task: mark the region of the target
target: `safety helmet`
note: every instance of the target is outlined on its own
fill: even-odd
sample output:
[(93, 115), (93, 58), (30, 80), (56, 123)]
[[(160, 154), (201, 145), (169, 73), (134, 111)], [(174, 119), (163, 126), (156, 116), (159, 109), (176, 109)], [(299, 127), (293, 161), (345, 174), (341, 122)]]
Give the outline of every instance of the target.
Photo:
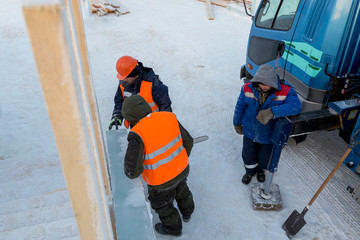
[(137, 65), (138, 61), (132, 57), (128, 56), (123, 56), (119, 58), (116, 64), (116, 68), (117, 72), (118, 72), (117, 77), (119, 80), (124, 80), (132, 71)]

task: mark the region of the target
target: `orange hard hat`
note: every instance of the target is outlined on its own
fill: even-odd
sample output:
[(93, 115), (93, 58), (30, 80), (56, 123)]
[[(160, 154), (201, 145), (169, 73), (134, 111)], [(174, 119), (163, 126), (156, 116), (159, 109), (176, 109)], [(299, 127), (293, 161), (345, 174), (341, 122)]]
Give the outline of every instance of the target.
[(118, 72), (117, 77), (119, 80), (124, 80), (133, 70), (137, 65), (138, 61), (132, 57), (130, 56), (123, 56), (119, 58), (116, 64), (116, 68), (117, 72)]

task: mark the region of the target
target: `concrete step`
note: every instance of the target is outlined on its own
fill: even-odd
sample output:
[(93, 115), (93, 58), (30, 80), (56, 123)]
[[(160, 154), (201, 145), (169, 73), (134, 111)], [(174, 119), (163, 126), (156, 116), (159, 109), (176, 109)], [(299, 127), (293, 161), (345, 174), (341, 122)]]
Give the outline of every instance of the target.
[(65, 185), (64, 177), (60, 171), (58, 174), (42, 174), (35, 178), (25, 178), (21, 180), (14, 181), (8, 182), (0, 182), (0, 202), (4, 202), (27, 198), (35, 197), (44, 194), (56, 191), (62, 189), (66, 188), (66, 183)]
[(29, 209), (22, 211), (14, 212), (4, 215), (0, 215), (0, 231), (7, 231), (19, 228), (26, 227), (43, 223), (56, 221), (65, 218), (70, 218), (74, 217), (73, 211), (72, 207), (71, 202), (64, 202), (59, 204)]
[(58, 205), (66, 202), (70, 202), (70, 199), (67, 190), (64, 188), (62, 189), (44, 194), (31, 197), (24, 198), (0, 202), (0, 216), (2, 215), (6, 215), (19, 212), (24, 211), (35, 208), (39, 208), (49, 206)]
[(32, 225), (5, 231), (0, 232), (1, 240), (27, 239), (39, 239), (64, 240), (62, 239), (71, 240), (80, 240), (80, 239), (76, 225), (76, 221), (74, 217), (65, 218), (56, 220), (55, 221)]
[(40, 156), (34, 160), (27, 157), (5, 159), (0, 161), (0, 240), (27, 239), (80, 239), (79, 236), (72, 206), (66, 186), (60, 162), (58, 156)]

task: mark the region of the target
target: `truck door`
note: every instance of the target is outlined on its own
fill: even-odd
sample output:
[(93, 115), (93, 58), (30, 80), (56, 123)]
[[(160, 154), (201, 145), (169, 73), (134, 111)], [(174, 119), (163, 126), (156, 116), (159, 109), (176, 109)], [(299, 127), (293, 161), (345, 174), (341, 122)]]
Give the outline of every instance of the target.
[[(301, 11), (304, 5), (305, 0), (263, 0), (260, 5), (254, 20), (249, 37), (246, 69), (253, 77), (259, 66), (266, 63), (270, 64), (274, 66), (279, 66), (280, 69), (284, 69), (288, 52), (286, 49), (291, 43)], [(277, 73), (283, 78), (283, 71)]]

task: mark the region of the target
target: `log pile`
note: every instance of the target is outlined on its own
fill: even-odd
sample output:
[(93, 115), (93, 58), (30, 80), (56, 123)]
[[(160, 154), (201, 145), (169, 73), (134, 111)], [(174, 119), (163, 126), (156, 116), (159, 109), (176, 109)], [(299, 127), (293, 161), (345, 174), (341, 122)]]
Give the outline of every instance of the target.
[(92, 14), (96, 14), (99, 16), (103, 16), (109, 14), (114, 14), (118, 16), (120, 15), (124, 15), (131, 12), (126, 10), (123, 6), (120, 6), (120, 3), (116, 0), (89, 0), (91, 11)]

